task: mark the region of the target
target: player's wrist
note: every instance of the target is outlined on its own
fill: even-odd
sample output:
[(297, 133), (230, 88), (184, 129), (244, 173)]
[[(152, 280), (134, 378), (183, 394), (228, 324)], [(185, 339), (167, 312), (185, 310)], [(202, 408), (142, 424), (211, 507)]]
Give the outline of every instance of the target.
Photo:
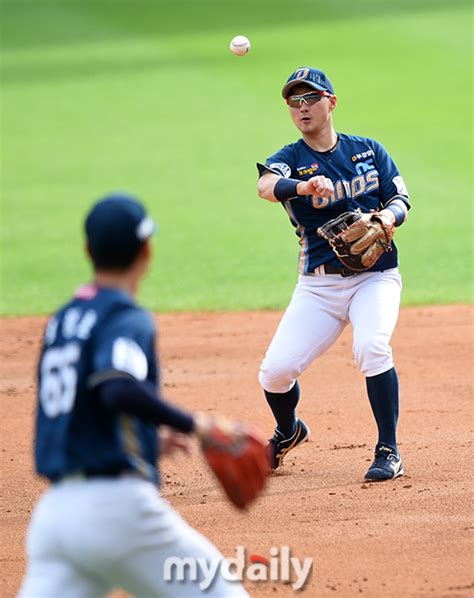
[(298, 181), (296, 188), (299, 197), (300, 196), (304, 196), (306, 195), (305, 190), (306, 186), (306, 182), (304, 181)]
[(193, 420), (194, 424), (193, 426), (193, 430), (197, 438), (201, 441), (208, 437), (212, 428), (213, 424), (213, 418), (210, 416), (202, 412), (197, 412), (193, 414)]
[(283, 202), (304, 195), (298, 192), (298, 187), (301, 192), (301, 184), (305, 182), (294, 179), (281, 177), (276, 183), (274, 187), (273, 193), (275, 197), (278, 201)]
[(239, 425), (223, 416), (211, 416), (202, 412), (193, 413), (194, 423), (194, 432), (196, 436), (203, 443), (209, 442), (209, 439), (215, 437), (217, 433), (228, 435), (229, 437), (235, 435), (240, 429)]
[(380, 212), (384, 217), (388, 218), (393, 226), (397, 227), (401, 225), (406, 220), (407, 210), (405, 206), (398, 203), (394, 203), (389, 205)]

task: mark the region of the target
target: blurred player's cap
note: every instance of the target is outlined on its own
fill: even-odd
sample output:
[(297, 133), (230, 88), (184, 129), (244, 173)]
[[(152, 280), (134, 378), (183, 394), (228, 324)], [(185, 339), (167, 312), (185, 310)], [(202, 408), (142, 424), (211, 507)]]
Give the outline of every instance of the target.
[(137, 255), (141, 245), (156, 231), (156, 226), (153, 220), (148, 216), (144, 207), (140, 201), (129, 195), (122, 193), (114, 193), (103, 198), (92, 207), (85, 220), (85, 230), (89, 248), (95, 263), (107, 267), (117, 267), (129, 265)]
[(305, 84), (319, 91), (326, 91), (334, 95), (334, 87), (329, 79), (323, 71), (310, 67), (300, 67), (290, 76), (282, 90), (283, 98), (287, 99), (291, 95), (291, 91), (293, 87), (299, 84)]

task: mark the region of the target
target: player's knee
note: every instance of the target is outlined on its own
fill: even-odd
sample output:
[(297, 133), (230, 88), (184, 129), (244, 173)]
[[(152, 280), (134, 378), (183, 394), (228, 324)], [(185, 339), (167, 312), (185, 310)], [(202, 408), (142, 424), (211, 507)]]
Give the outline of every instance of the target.
[(377, 375), (393, 367), (392, 349), (384, 337), (376, 337), (372, 338), (367, 338), (357, 339), (354, 343), (353, 350), (355, 361), (359, 370), (366, 376), (372, 376)]
[(300, 372), (299, 372), (297, 367), (289, 367), (289, 363), (276, 363), (270, 364), (263, 362), (258, 376), (259, 382), (263, 389), (270, 392), (279, 393), (287, 392), (293, 386), (296, 379)]

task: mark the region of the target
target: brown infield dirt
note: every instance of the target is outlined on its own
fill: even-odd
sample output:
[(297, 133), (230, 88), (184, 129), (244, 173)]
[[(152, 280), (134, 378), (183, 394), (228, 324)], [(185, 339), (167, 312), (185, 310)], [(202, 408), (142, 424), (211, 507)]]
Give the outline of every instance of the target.
[[(239, 513), (226, 502), (196, 450), (194, 457), (162, 462), (163, 494), (190, 524), (212, 540), (226, 556), (235, 557), (237, 545), (245, 546), (247, 553), (270, 558), (271, 547), (290, 546), (293, 556), (314, 558), (313, 572), (303, 591), (306, 596), (336, 596), (399, 597), (412, 596), (461, 597), (473, 595), (472, 442), (472, 305), (402, 309), (393, 344), (401, 385), (400, 447), (407, 475), (389, 483), (363, 484), (363, 477), (372, 457), (375, 429), (362, 375), (355, 369), (351, 352), (351, 333), (348, 327), (336, 344), (301, 377), (302, 396), (299, 414), (312, 429), (312, 441), (289, 454), (282, 469), (272, 476), (265, 494), (246, 514)], [(253, 422), (269, 436), (274, 425), (257, 380), (258, 366), (282, 313), (253, 312), (249, 313), (204, 313), (159, 315), (160, 345), (166, 396), (179, 405)], [(24, 539), (31, 512), (44, 486), (34, 475), (32, 463), (33, 420), (35, 407), (34, 370), (44, 318), (2, 318), (1, 368), (2, 460), (1, 531), (1, 597), (15, 596), (25, 569)], [(290, 583), (245, 581), (250, 594), (259, 597), (290, 596), (295, 593)]]

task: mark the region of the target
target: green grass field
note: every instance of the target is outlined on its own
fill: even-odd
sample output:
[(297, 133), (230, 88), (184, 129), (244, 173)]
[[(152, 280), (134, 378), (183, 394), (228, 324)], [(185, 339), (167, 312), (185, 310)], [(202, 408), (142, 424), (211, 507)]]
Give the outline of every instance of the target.
[[(2, 44), (1, 178), (2, 294), (1, 314), (46, 313), (68, 298), (73, 288), (90, 276), (83, 254), (82, 219), (91, 202), (112, 189), (125, 189), (141, 196), (159, 223), (154, 266), (139, 299), (153, 310), (279, 308), (286, 305), (296, 277), (298, 242), (282, 208), (257, 198), (255, 163), (298, 136), (280, 96), (281, 85), (295, 68), (308, 63), (328, 71), (340, 100), (335, 117), (337, 130), (379, 138), (393, 155), (411, 191), (413, 207), (408, 224), (397, 231), (406, 305), (472, 301), (472, 252), (471, 123), (472, 79), (471, 6), (470, 1), (364, 0), (244, 0), (237, 3), (210, 1), (3, 0), (1, 4)], [(253, 45), (250, 55), (235, 58), (228, 49), (230, 38), (239, 33), (249, 36)]]

